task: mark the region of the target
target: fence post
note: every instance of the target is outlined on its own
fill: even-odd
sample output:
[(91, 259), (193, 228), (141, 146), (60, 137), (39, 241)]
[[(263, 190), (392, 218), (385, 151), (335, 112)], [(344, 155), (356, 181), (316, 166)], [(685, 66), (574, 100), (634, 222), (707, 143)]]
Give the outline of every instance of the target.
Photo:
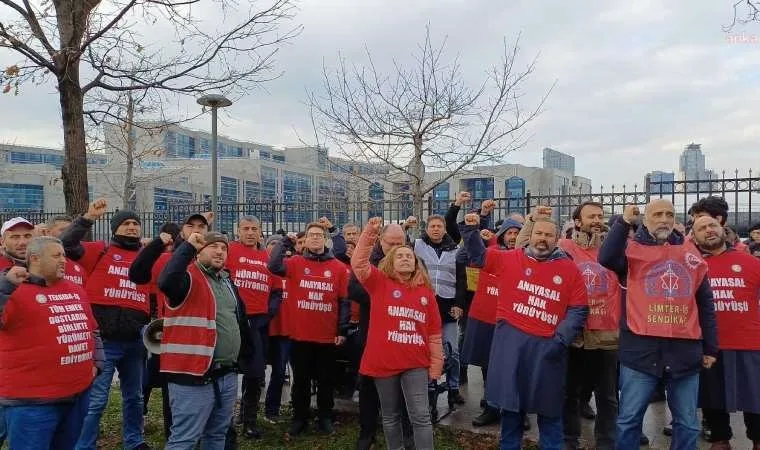
[(531, 192), (529, 191), (527, 191), (525, 197), (526, 202), (525, 203), (525, 215), (526, 215), (530, 214), (531, 206)]
[[(427, 199), (428, 207), (428, 212), (427, 210), (428, 217), (433, 214), (433, 197), (431, 194)], [(420, 221), (423, 219), (421, 218), (417, 219)]]
[(276, 202), (277, 201), (273, 200), (270, 202), (271, 210), (271, 218), (272, 234), (274, 234), (278, 228), (277, 229), (276, 223), (277, 225), (276, 210)]

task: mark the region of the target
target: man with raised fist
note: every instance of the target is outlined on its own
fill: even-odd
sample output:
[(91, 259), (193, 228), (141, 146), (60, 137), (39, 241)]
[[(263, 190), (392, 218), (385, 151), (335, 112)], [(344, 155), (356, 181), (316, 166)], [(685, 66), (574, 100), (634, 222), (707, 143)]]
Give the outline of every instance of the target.
[(715, 363), (718, 350), (716, 323), (712, 293), (707, 276), (707, 266), (698, 249), (674, 230), (675, 214), (672, 202), (658, 198), (646, 205), (646, 214), (633, 239), (629, 239), (629, 231), (640, 222), (641, 211), (634, 205), (625, 205), (622, 220), (613, 224), (599, 251), (598, 263), (616, 273), (622, 287), (619, 352), (620, 366), (620, 399), (617, 427), (616, 449), (631, 450), (639, 448), (644, 414), (658, 382), (663, 379), (667, 388), (669, 405), (674, 419), (672, 448), (696, 448), (700, 425), (696, 415), (700, 372), (702, 368), (710, 368)]
[(108, 205), (105, 199), (94, 200), (84, 215), (76, 219), (60, 237), (68, 257), (80, 264), (87, 276), (85, 288), (103, 338), (106, 360), (104, 369), (93, 384), (90, 394), (90, 406), (77, 447), (83, 450), (96, 448), (101, 418), (107, 404), (114, 374), (118, 369), (122, 399), (123, 438), (125, 449), (149, 449), (143, 438), (143, 416), (142, 377), (145, 360), (145, 349), (141, 336), (141, 330), (150, 320), (149, 287), (136, 285), (129, 280), (129, 268), (141, 248), (141, 224), (139, 216), (132, 211), (121, 210), (112, 214), (110, 224), (112, 235), (109, 241), (82, 242), (95, 223), (106, 214)]
[(194, 448), (200, 442), (201, 448), (221, 450), (225, 448), (226, 435), (230, 426), (237, 394), (237, 373), (249, 371), (252, 348), (245, 307), (228, 272), (224, 269), (228, 253), (228, 242), (226, 236), (216, 231), (203, 234), (193, 233), (175, 251), (158, 279), (158, 287), (166, 296), (167, 305), (161, 347), (161, 371), (167, 376), (172, 413), (171, 435), (165, 449), (176, 450)]
[(557, 226), (548, 219), (535, 220), (527, 248), (510, 251), (502, 251), (494, 247), (486, 249), (478, 229), (480, 218), (478, 214), (467, 214), (462, 232), (470, 264), (481, 268), (499, 279), (497, 286), (496, 322), (489, 360), (486, 384), (486, 402), (502, 411), (501, 448), (507, 449), (520, 448), (523, 434), (523, 414), (537, 413), (541, 448), (561, 449), (563, 445), (562, 402), (567, 361), (567, 348), (583, 328), (588, 311), (587, 293), (582, 276), (576, 265), (564, 252), (557, 248)]

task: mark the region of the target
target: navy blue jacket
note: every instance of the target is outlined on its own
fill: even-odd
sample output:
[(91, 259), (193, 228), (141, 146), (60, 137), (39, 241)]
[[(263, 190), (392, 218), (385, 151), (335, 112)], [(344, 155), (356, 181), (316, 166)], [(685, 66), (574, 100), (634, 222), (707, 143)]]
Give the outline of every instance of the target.
[[(695, 294), (703, 340), (676, 339), (637, 335), (631, 332), (627, 324), (625, 290), (622, 291), (622, 305), (621, 309), (619, 357), (620, 363), (632, 369), (661, 378), (666, 372), (675, 378), (693, 374), (701, 371), (703, 355), (718, 356), (717, 326), (712, 292), (706, 275)], [(598, 261), (601, 265), (616, 273), (622, 286), (627, 286), (628, 261), (625, 255), (630, 225), (621, 220), (613, 224), (600, 249)], [(658, 245), (645, 227), (640, 226), (634, 238), (641, 245)], [(683, 235), (674, 231), (667, 240), (672, 245), (681, 245), (684, 241)]]

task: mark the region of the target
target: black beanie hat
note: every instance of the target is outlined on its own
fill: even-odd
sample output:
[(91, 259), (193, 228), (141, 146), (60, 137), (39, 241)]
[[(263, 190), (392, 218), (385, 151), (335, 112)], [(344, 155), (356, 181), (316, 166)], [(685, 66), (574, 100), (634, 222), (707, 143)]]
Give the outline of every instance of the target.
[(131, 219), (141, 223), (140, 217), (136, 213), (132, 211), (126, 210), (119, 210), (113, 214), (110, 222), (112, 234), (115, 235), (116, 231), (121, 224), (125, 221)]

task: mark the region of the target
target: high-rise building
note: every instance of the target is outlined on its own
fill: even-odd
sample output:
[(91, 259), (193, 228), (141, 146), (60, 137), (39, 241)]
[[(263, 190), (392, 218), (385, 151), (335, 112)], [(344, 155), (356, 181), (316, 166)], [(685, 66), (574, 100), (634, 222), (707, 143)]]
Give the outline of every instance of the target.
[(675, 174), (672, 172), (654, 171), (647, 174), (644, 185), (647, 186), (646, 178), (649, 181), (648, 190), (650, 194), (671, 194), (674, 192), (675, 178)]
[(543, 169), (557, 169), (569, 173), (571, 176), (575, 174), (575, 160), (573, 156), (557, 151), (547, 147), (543, 149)]
[(701, 144), (692, 143), (686, 146), (679, 159), (679, 171), (683, 180), (697, 180), (702, 179), (706, 173), (705, 166), (705, 157), (701, 149)]

